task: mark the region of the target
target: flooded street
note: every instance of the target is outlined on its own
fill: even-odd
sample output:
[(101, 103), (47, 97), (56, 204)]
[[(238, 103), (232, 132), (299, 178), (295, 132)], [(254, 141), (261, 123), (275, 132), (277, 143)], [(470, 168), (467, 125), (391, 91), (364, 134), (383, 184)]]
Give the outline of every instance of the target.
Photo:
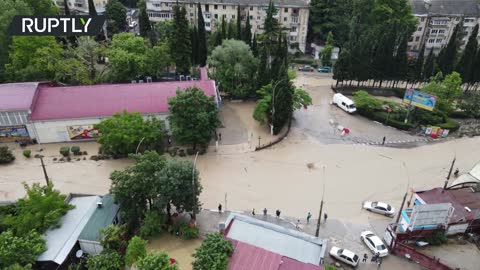
[(193, 257), (192, 256), (195, 251), (201, 244), (201, 240), (197, 239), (189, 240), (185, 240), (181, 238), (164, 232), (161, 236), (150, 239), (147, 245), (147, 252), (152, 252), (165, 251), (172, 258), (176, 260), (181, 270), (191, 270), (192, 268)]

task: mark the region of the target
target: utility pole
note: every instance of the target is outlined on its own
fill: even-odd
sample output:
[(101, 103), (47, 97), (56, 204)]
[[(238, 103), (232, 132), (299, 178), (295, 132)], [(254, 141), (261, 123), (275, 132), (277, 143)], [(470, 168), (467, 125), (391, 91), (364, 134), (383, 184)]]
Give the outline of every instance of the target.
[(317, 237), (319, 236), (319, 232), (321, 220), (323, 208), (324, 199), (325, 187), (325, 165), (323, 168), (323, 186), (322, 197), (320, 205), (319, 213), (316, 230), (315, 236)]
[(47, 186), (51, 185), (50, 184), (50, 183), (47, 173), (43, 160), (43, 158), (44, 157), (40, 156), (41, 164), (44, 174)]
[(447, 187), (449, 179), (450, 179), (453, 168), (456, 161), (456, 155), (452, 161), (450, 169), (446, 179), (445, 182), (443, 189), (445, 190)]

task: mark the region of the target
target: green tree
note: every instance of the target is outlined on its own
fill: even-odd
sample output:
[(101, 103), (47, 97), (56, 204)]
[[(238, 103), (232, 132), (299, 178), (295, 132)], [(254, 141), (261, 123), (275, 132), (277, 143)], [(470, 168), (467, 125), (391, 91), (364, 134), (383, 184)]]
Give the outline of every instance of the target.
[(176, 71), (179, 73), (189, 73), (191, 65), (191, 44), (189, 32), (189, 25), (188, 21), (186, 17), (186, 11), (184, 7), (176, 4), (173, 8), (174, 14), (174, 33), (172, 37), (171, 45), (171, 49), (172, 57), (176, 67)]
[(152, 29), (149, 17), (148, 18), (146, 3), (144, 0), (141, 0), (139, 4), (140, 8), (139, 23), (140, 31), (140, 35), (145, 38), (146, 38), (151, 35), (150, 34), (152, 30)]
[(170, 53), (170, 46), (166, 43), (159, 43), (151, 48), (147, 48), (145, 67), (145, 74), (152, 76), (156, 78), (160, 78), (163, 73), (168, 70), (169, 67), (173, 64)]
[(433, 53), (433, 48), (432, 48), (429, 53), (425, 62), (425, 64), (423, 70), (423, 76), (424, 80), (429, 80), (434, 74), (433, 75), (435, 68), (435, 56)]
[[(241, 8), (239, 4), (237, 6), (236, 24), (236, 37), (234, 37), (238, 40), (242, 40), (242, 33), (243, 35), (241, 20)], [(246, 42), (247, 44), (249, 43), (247, 42)]]
[(124, 239), (124, 237), (126, 233), (126, 227), (125, 225), (119, 226), (112, 224), (107, 227), (101, 230), (102, 238), (100, 239), (100, 243), (104, 249), (110, 251), (119, 252), (125, 248), (127, 247), (127, 243)]
[(0, 146), (0, 164), (6, 164), (14, 161), (15, 159), (15, 157), (12, 152), (8, 147), (9, 146)]
[(131, 266), (137, 262), (139, 260), (147, 255), (146, 248), (147, 241), (137, 236), (135, 236), (130, 239), (126, 252), (125, 259), (125, 263), (127, 266)]
[(58, 15), (58, 10), (56, 6), (54, 5), (53, 1), (47, 0), (22, 0), (25, 2), (29, 5), (32, 11), (34, 16), (54, 16)]
[(460, 33), (462, 25), (461, 22), (455, 26), (454, 30), (446, 47), (443, 48), (439, 55), (438, 60), (438, 65), (443, 74), (450, 74), (454, 70), (455, 64), (457, 60), (458, 50), (461, 33)]
[(168, 20), (164, 21), (161, 21), (156, 23), (154, 28), (158, 42), (168, 44), (170, 47), (170, 42), (172, 41), (174, 33), (174, 24), (172, 20)]
[(351, 69), (351, 57), (348, 49), (345, 48), (341, 50), (338, 60), (335, 62), (333, 70), (333, 79), (337, 80), (336, 84), (338, 85), (338, 83), (352, 78), (351, 73), (350, 75)]
[(46, 250), (45, 241), (37, 231), (33, 230), (24, 234), (19, 234), (15, 235), (10, 229), (0, 234), (0, 269), (5, 269), (16, 264), (23, 266), (30, 264), (34, 264), (38, 256)]
[(94, 2), (93, 0), (88, 0), (89, 15), (92, 16), (96, 16), (97, 14)]
[(424, 59), (426, 51), (425, 44), (423, 44), (418, 54), (418, 56), (415, 62), (414, 71), (414, 75), (415, 81), (424, 81), (424, 62), (425, 60)]
[(479, 25), (477, 24), (474, 28), (470, 36), (467, 44), (465, 48), (457, 65), (456, 69), (459, 73), (465, 83), (470, 83), (474, 82), (473, 78), (473, 66), (476, 54), (478, 47), (477, 34), (478, 36)]
[(377, 99), (369, 95), (367, 91), (361, 90), (362, 91), (358, 91), (354, 92), (353, 97), (356, 106), (358, 110), (363, 112), (364, 114), (369, 115), (373, 113), (373, 112), (381, 107), (381, 102)]
[(148, 255), (140, 259), (137, 264), (137, 269), (140, 270), (178, 270), (178, 267), (176, 263), (172, 265), (170, 264), (170, 260), (168, 255), (164, 252), (160, 252), (158, 253), (148, 254)]
[(124, 264), (122, 256), (117, 252), (113, 251), (104, 251), (98, 255), (88, 257), (87, 262), (87, 269), (92, 269), (113, 270), (120, 270), (124, 268)]
[(332, 32), (329, 32), (328, 34), (326, 43), (321, 56), (321, 61), (323, 66), (330, 66), (331, 64), (331, 58), (333, 50), (334, 46), (333, 48), (334, 43), (333, 36)]
[(52, 185), (44, 186), (36, 183), (31, 186), (24, 184), (26, 195), (24, 198), (18, 200), (17, 205), (17, 210), (15, 215), (10, 215), (4, 220), (4, 224), (12, 228), (16, 235), (27, 235), (30, 231), (34, 230), (39, 233), (43, 233), (49, 228), (59, 226), (59, 219), (66, 214), (69, 210), (75, 208), (65, 201), (66, 196), (61, 194), (58, 190), (54, 190)]
[(328, 33), (332, 32), (336, 36), (340, 46), (347, 40), (349, 25), (349, 19), (352, 11), (353, 1), (351, 0), (338, 0), (334, 1), (330, 0), (313, 0), (310, 2), (309, 31), (308, 30), (309, 40), (327, 40)]
[(480, 101), (480, 95), (477, 91), (473, 91), (469, 93), (464, 93), (459, 104), (459, 108), (465, 112), (469, 117), (474, 118), (479, 118), (480, 116), (480, 105), (479, 107)]
[(252, 54), (255, 56), (253, 57), (258, 57), (258, 50), (257, 37), (255, 32), (253, 39), (251, 49), (252, 47)]
[(208, 51), (207, 44), (207, 39), (206, 35), (205, 24), (202, 11), (201, 10), (201, 6), (199, 1), (197, 5), (198, 15), (198, 21), (197, 25), (198, 29), (197, 35), (198, 39), (197, 38), (198, 43), (197, 47), (198, 51), (197, 56), (198, 54), (198, 63), (202, 67), (206, 65)]
[(96, 67), (96, 63), (99, 57), (99, 56), (103, 54), (105, 50), (105, 46), (96, 41), (91, 37), (80, 37), (77, 41), (77, 46), (74, 50), (74, 53), (86, 67), (88, 69), (89, 77), (92, 82), (96, 82), (98, 71)]
[(24, 1), (6, 0), (0, 0), (0, 7), (2, 8), (2, 12), (0, 12), (0, 76), (0, 82), (6, 81), (5, 65), (8, 61), (8, 56), (9, 56), (7, 52), (12, 41), (12, 38), (9, 33), (8, 29), (12, 20), (15, 15), (22, 15), (27, 16), (32, 14), (30, 7)]
[(278, 12), (274, 5), (274, 4), (273, 0), (270, 0), (268, 8), (266, 12), (266, 18), (264, 24), (265, 33), (267, 36), (278, 31), (279, 30), (279, 26), (278, 22), (274, 17), (277, 13)]
[(247, 12), (246, 18), (246, 22), (245, 27), (243, 33), (243, 39), (247, 45), (248, 44), (252, 49), (253, 52), (252, 39), (252, 30), (250, 22), (250, 17), (248, 13)]
[(218, 233), (214, 233), (212, 234), (208, 234), (200, 247), (196, 249), (195, 253), (193, 255), (194, 259), (193, 266), (193, 270), (226, 270), (228, 266), (228, 262), (229, 258), (233, 253), (233, 247), (231, 242)]
[(288, 77), (288, 72), (286, 66), (282, 64), (282, 68), (280, 70), (278, 79), (275, 83), (274, 88), (275, 88), (272, 96), (273, 99), (272, 104), (272, 117), (273, 133), (278, 134), (286, 123), (291, 119), (294, 108), (293, 103), (294, 88), (291, 82)]
[(194, 65), (198, 64), (199, 60), (199, 57), (198, 52), (199, 54), (198, 45), (198, 31), (196, 26), (194, 25), (190, 30), (190, 36), (192, 52), (191, 53), (191, 61), (193, 65)]
[[(101, 122), (95, 126), (100, 130), (101, 135), (98, 140), (101, 145), (101, 152), (121, 157), (124, 157), (131, 153), (136, 153), (137, 151), (154, 150), (161, 152), (163, 148), (164, 125), (161, 121), (153, 117), (145, 121), (139, 112), (131, 113), (124, 111), (121, 113), (117, 113), (110, 117), (101, 121)], [(138, 145), (142, 142), (140, 146)]]
[(177, 141), (182, 144), (192, 144), (195, 150), (198, 144), (206, 145), (210, 140), (216, 129), (220, 124), (218, 116), (218, 109), (213, 97), (207, 97), (203, 92), (203, 91), (195, 87), (194, 87), (183, 90), (177, 90), (177, 96), (168, 100), (170, 114), (168, 118), (170, 122), (172, 134)]
[(441, 82), (442, 75), (441, 73), (437, 74), (426, 86), (422, 88), (422, 91), (437, 96), (436, 109), (449, 114), (454, 110), (457, 102), (461, 96), (462, 92), (461, 86), (462, 80), (459, 73), (453, 72), (448, 75)]
[(208, 61), (209, 65), (212, 69), (211, 76), (219, 83), (222, 90), (237, 98), (245, 98), (252, 94), (255, 89), (255, 81), (251, 78), (255, 78), (255, 73), (257, 69), (257, 61), (251, 51), (249, 46), (242, 41), (234, 40), (226, 40), (221, 45), (214, 49)]
[[(222, 43), (225, 38), (226, 40), (227, 38), (227, 21), (226, 23), (225, 18), (226, 17), (222, 16), (221, 25), (221, 29)], [(220, 46), (221, 44), (221, 43), (219, 44)]]
[(30, 81), (53, 80), (55, 76), (55, 72), (59, 62), (63, 57), (63, 50), (54, 37), (48, 36), (35, 36), (31, 37), (21, 36), (13, 38), (9, 54), (9, 63), (5, 65), (7, 76), (10, 80), (17, 81)]
[(142, 224), (139, 231), (139, 235), (144, 238), (148, 238), (149, 237), (158, 235), (162, 232), (164, 228), (165, 222), (166, 221), (163, 215), (154, 210), (149, 210), (151, 211), (148, 211)]
[(146, 151), (143, 155), (136, 155), (132, 156), (136, 161), (135, 165), (129, 167), (122, 171), (114, 171), (109, 178), (112, 180), (110, 191), (114, 196), (116, 202), (122, 205), (121, 211), (128, 225), (135, 226), (143, 219), (148, 210), (159, 204), (155, 202), (158, 198), (160, 192), (158, 188), (162, 188), (159, 184), (159, 180), (157, 176), (166, 166), (166, 159), (155, 152)]
[(68, 5), (67, 0), (63, 0), (64, 7), (64, 11), (65, 15), (69, 16), (71, 15), (70, 12)]
[(108, 0), (107, 4), (105, 6), (105, 16), (107, 21), (107, 25), (108, 31), (111, 35), (122, 32), (125, 30), (126, 26), (126, 8), (117, 0)]
[(232, 20), (231, 20), (228, 22), (228, 26), (227, 39), (235, 39), (236, 37), (236, 29), (235, 22)]
[(144, 75), (146, 67), (146, 53), (148, 48), (145, 41), (142, 37), (137, 37), (131, 33), (121, 33), (113, 36), (111, 47), (106, 52), (109, 59), (108, 68), (109, 66), (109, 77), (114, 81), (128, 81), (133, 80), (140, 76)]

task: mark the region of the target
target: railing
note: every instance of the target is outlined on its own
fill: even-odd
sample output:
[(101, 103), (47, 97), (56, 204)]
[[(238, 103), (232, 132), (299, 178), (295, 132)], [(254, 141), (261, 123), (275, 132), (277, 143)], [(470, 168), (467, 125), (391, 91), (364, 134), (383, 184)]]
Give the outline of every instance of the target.
[(417, 251), (413, 248), (401, 243), (397, 243), (394, 248), (393, 253), (397, 255), (405, 258), (411, 261), (413, 261), (428, 269), (433, 270), (455, 270), (455, 269), (444, 264), (440, 262), (440, 258), (431, 257)]

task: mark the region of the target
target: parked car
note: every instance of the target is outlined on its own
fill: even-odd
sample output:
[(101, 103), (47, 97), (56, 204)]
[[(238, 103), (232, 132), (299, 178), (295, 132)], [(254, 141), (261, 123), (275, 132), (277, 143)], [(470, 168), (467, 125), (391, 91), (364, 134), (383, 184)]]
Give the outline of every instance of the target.
[(318, 72), (326, 73), (330, 73), (332, 70), (333, 69), (329, 66), (322, 66), (324, 67), (320, 67), (318, 70)]
[(338, 106), (338, 107), (351, 114), (356, 112), (356, 107), (353, 101), (342, 94), (340, 93), (336, 93), (333, 97), (332, 103)]
[(354, 267), (358, 266), (359, 260), (359, 256), (357, 255), (353, 252), (349, 250), (333, 246), (330, 251), (330, 256), (338, 260)]
[(372, 252), (373, 254), (377, 254), (378, 253), (380, 257), (384, 257), (388, 255), (388, 250), (387, 248), (380, 238), (372, 232), (370, 231), (365, 231), (361, 233), (361, 239), (367, 246)]
[(304, 65), (306, 66), (302, 66), (298, 68), (299, 71), (314, 72), (315, 70), (312, 66), (308, 65)]
[(395, 216), (395, 208), (386, 203), (377, 201), (367, 201), (363, 203), (363, 208), (369, 211), (384, 215), (386, 216), (393, 217)]

